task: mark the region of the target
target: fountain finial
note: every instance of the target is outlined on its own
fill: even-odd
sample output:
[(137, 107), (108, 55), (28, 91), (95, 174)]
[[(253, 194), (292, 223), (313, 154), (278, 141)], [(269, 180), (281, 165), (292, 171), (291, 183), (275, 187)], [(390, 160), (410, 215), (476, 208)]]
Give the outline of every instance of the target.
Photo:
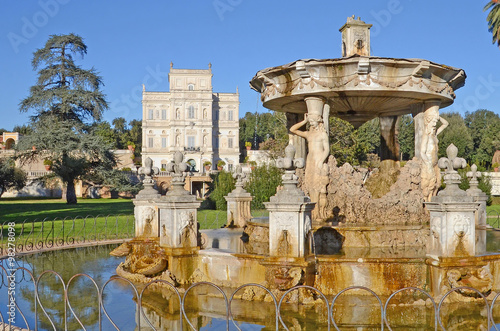
[(137, 196), (138, 198), (142, 197), (151, 196), (155, 196), (159, 193), (153, 188), (154, 184), (154, 179), (153, 181), (152, 176), (159, 174), (159, 170), (157, 167), (153, 167), (153, 162), (151, 158), (147, 157), (144, 162), (144, 166), (138, 169), (138, 175), (145, 175), (143, 182), (144, 189), (139, 192)]
[(460, 189), (458, 185), (461, 183), (461, 177), (456, 170), (457, 169), (465, 168), (467, 164), (465, 159), (457, 157), (458, 153), (458, 148), (454, 144), (450, 144), (446, 150), (447, 154), (447, 157), (443, 157), (438, 160), (438, 167), (441, 169), (445, 169), (444, 181), (447, 187), (442, 191), (437, 194), (440, 196), (457, 196), (466, 195), (466, 192)]
[(172, 183), (173, 189), (166, 194), (188, 194), (189, 192), (184, 189), (185, 179), (189, 165), (185, 162), (183, 162), (184, 156), (180, 151), (176, 151), (174, 155), (173, 161), (170, 161), (166, 166), (166, 170), (173, 173), (172, 178)]
[(285, 149), (285, 158), (279, 158), (276, 162), (276, 166), (281, 169), (285, 169), (285, 173), (282, 177), (282, 180), (285, 190), (295, 191), (297, 188), (298, 178), (295, 174), (295, 170), (298, 168), (305, 168), (305, 160), (302, 158), (295, 158), (296, 149), (293, 145), (289, 144)]
[(370, 56), (370, 29), (372, 26), (371, 24), (367, 24), (359, 18), (356, 19), (354, 14), (352, 17), (348, 17), (346, 22), (339, 30), (342, 34), (342, 57), (349, 57), (355, 55), (366, 56)]
[(471, 167), (471, 171), (467, 172), (466, 174), (469, 179), (469, 183), (470, 187), (467, 191), (469, 193), (479, 193), (479, 195), (482, 191), (478, 188), (479, 183), (478, 179), (482, 176), (482, 172), (477, 171), (477, 167), (475, 163)]

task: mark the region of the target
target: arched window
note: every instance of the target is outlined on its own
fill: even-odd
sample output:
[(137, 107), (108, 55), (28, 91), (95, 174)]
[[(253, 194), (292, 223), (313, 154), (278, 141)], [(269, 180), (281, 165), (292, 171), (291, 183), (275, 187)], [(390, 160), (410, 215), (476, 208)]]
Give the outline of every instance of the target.
[(194, 84), (188, 84), (188, 89), (189, 91), (193, 91), (194, 89)]
[(196, 161), (194, 159), (190, 159), (185, 163), (187, 163), (189, 167), (189, 171), (194, 172), (192, 171), (197, 171), (196, 166)]

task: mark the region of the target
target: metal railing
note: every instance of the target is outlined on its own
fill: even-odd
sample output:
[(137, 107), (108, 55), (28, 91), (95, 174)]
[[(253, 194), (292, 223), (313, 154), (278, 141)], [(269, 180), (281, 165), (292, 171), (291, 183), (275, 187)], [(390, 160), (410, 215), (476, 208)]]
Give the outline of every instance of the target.
[(133, 215), (98, 215), (96, 216), (78, 216), (74, 218), (34, 220), (30, 221), (26, 220), (22, 222), (4, 222), (0, 228), (0, 257), (7, 255), (7, 249), (9, 245), (9, 227), (14, 228), (15, 236), (15, 249), (16, 253), (29, 252), (46, 249), (55, 249), (67, 246), (78, 246), (78, 245), (111, 241), (132, 238), (135, 233), (135, 224)]
[(487, 212), (487, 224), (491, 225), (494, 229), (500, 230), (500, 214), (498, 211), (494, 210), (491, 210)]
[[(271, 290), (260, 284), (251, 283), (243, 285), (235, 289), (228, 295), (221, 287), (209, 282), (198, 282), (181, 291), (172, 284), (164, 280), (154, 280), (139, 288), (134, 285), (131, 281), (119, 276), (113, 276), (101, 286), (89, 275), (81, 273), (73, 275), (66, 283), (61, 275), (54, 271), (48, 270), (41, 272), (37, 277), (30, 271), (23, 267), (8, 271), (0, 265), (2, 277), (0, 288), (8, 288), (11, 281), (8, 277), (21, 272), (34, 289), (34, 295), (31, 300), (35, 301), (34, 315), (43, 314), (53, 330), (57, 329), (55, 324), (62, 324), (68, 331), (68, 319), (75, 320), (84, 331), (87, 326), (71, 304), (69, 289), (82, 278), (87, 279), (93, 285), (85, 295), (90, 296), (92, 292), (97, 294), (97, 326), (101, 331), (104, 323), (112, 325), (114, 329), (120, 330), (116, 323), (111, 317), (107, 310), (106, 303), (110, 294), (106, 289), (114, 282), (120, 282), (122, 290), (126, 286), (131, 288), (140, 318), (136, 318), (136, 331), (144, 327), (149, 327), (153, 330), (162, 330), (151, 320), (144, 308), (143, 303), (145, 294), (150, 287), (157, 287), (160, 283), (172, 293), (169, 298), (179, 303), (179, 312), (170, 311), (170, 320), (178, 324), (178, 329), (183, 331), (183, 325), (187, 325), (189, 330), (197, 330), (188, 316), (188, 310), (191, 315), (196, 305), (190, 306), (187, 299), (194, 288), (203, 286), (211, 288), (223, 299), (224, 307), (220, 309), (223, 313), (224, 329), (229, 330), (231, 325), (241, 331), (241, 320), (235, 319), (233, 315), (234, 303), (240, 293), (249, 288), (259, 288), (265, 292), (274, 308), (272, 323), (276, 330), (290, 330), (286, 321), (287, 313), (284, 307), (292, 293), (296, 291), (307, 291), (315, 294), (318, 299), (316, 304), (322, 303), (326, 309), (318, 313), (326, 315), (324, 319), (327, 330), (340, 330), (336, 320), (335, 313), (339, 298), (347, 292), (355, 291), (368, 293), (363, 298), (373, 297), (380, 312), (380, 329), (394, 330), (389, 317), (391, 312), (398, 304), (390, 305), (396, 296), (407, 293), (407, 298), (414, 298), (417, 293), (429, 302), (425, 309), (430, 310), (433, 315), (430, 328), (436, 330), (446, 330), (443, 314), (457, 314), (445, 308), (449, 302), (447, 298), (455, 292), (469, 291), (476, 294), (477, 301), (470, 301), (466, 303), (471, 307), (478, 306), (478, 301), (483, 303), (484, 309), (479, 316), (487, 330), (499, 330), (493, 317), (493, 311), (500, 294), (495, 295), (490, 303), (479, 290), (469, 287), (459, 287), (453, 288), (444, 294), (438, 303), (429, 293), (419, 288), (411, 287), (403, 288), (391, 294), (384, 303), (381, 297), (369, 288), (361, 286), (351, 286), (340, 291), (330, 300), (319, 289), (304, 285), (296, 286), (282, 293), (278, 298)], [(59, 316), (47, 312), (48, 304), (42, 302), (40, 292), (40, 282), (50, 274), (62, 288), (64, 304)], [(13, 313), (19, 316), (17, 326), (10, 325), (8, 317), (0, 313), (0, 329), (5, 330), (13, 330), (20, 327), (30, 330), (38, 330), (37, 324), (31, 326), (28, 320), (38, 320), (28, 317), (18, 304), (14, 303)], [(122, 316), (134, 316), (136, 312), (119, 311)], [(44, 301), (51, 297), (44, 296)], [(85, 310), (88, 306), (78, 308)]]

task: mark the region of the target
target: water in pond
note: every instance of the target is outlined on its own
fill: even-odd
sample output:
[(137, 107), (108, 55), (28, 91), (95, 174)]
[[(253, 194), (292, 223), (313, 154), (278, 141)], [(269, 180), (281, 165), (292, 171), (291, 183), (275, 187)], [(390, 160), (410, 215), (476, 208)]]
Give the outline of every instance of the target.
[[(47, 252), (16, 257), (18, 265), (32, 271), (36, 278), (45, 270), (53, 270), (59, 273), (66, 284), (74, 274), (85, 273), (92, 277), (100, 288), (115, 274), (116, 266), (125, 259), (113, 257), (108, 254), (117, 245), (108, 245)], [(208, 286), (193, 289), (189, 295), (185, 306), (187, 315), (192, 325), (199, 330), (225, 330), (225, 301), (220, 296), (212, 295), (217, 292)], [(368, 296), (344, 296), (335, 304), (335, 319), (342, 330), (380, 330), (380, 309), (375, 298)], [(137, 310), (137, 297), (133, 289), (125, 282), (113, 281), (106, 286), (102, 297), (107, 313), (120, 330), (136, 330), (138, 317)], [(64, 307), (63, 300), (63, 289), (60, 281), (53, 274), (44, 274), (39, 285), (41, 303), (51, 318), (52, 323), (45, 317), (40, 305), (36, 305), (37, 313), (36, 318), (39, 330), (63, 330)], [(147, 291), (143, 301), (144, 313), (157, 330), (179, 330), (179, 301), (169, 289)], [(83, 277), (79, 277), (70, 282), (68, 293), (69, 302), (87, 330), (99, 330), (98, 298), (97, 290), (91, 281)], [(266, 302), (238, 301), (233, 302), (232, 311), (242, 330), (275, 330), (275, 312), (274, 304)], [(441, 316), (448, 330), (477, 330), (486, 329), (485, 304), (475, 303), (451, 305), (442, 310)], [(388, 310), (388, 318), (393, 330), (434, 330), (434, 315), (431, 308), (424, 305), (416, 306), (395, 305)], [(283, 319), (290, 330), (327, 330), (327, 311), (324, 305), (313, 306), (296, 304), (290, 304), (282, 309)], [(30, 327), (34, 330), (35, 316), (34, 287), (27, 273), (16, 272), (16, 302), (25, 316)], [(488, 230), (488, 251), (497, 253), (500, 249), (500, 233)], [(3, 285), (0, 291), (0, 311), (6, 320), (7, 288)], [(78, 330), (82, 328), (67, 309), (68, 330)], [(102, 330), (115, 330), (108, 318), (102, 317)], [(21, 315), (17, 312), (15, 325), (26, 327)], [(494, 311), (494, 320), (500, 320), (500, 306), (496, 305)], [(148, 330), (145, 320), (141, 318), (141, 330)], [(190, 330), (189, 326), (184, 321), (184, 330)], [(231, 323), (230, 330), (237, 330)], [(232, 289), (225, 293), (230, 296)], [(250, 291), (244, 295), (252, 295)]]

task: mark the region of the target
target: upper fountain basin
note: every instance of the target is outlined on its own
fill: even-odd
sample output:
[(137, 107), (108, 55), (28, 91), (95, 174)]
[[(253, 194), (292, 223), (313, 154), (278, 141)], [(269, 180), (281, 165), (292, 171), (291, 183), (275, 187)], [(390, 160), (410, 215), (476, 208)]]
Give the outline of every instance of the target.
[(337, 59), (309, 59), (299, 60), (285, 65), (265, 69), (258, 72), (250, 82), (251, 88), (261, 93), (261, 98), (264, 106), (269, 109), (282, 112), (305, 113), (307, 109), (304, 98), (312, 96), (323, 97), (330, 106), (330, 116), (336, 116), (348, 121), (356, 127), (376, 117), (415, 113), (414, 104), (421, 104), (426, 101), (440, 101), (441, 108), (451, 105), (455, 97), (454, 91), (464, 85), (466, 76), (463, 70), (420, 59), (401, 59), (354, 55)]

